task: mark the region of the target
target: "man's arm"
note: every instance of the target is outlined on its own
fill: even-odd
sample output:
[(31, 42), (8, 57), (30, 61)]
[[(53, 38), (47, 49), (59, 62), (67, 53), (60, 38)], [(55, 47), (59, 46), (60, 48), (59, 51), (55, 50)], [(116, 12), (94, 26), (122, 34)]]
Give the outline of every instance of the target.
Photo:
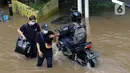
[(43, 54), (40, 49), (40, 41), (39, 37), (40, 39), (39, 34), (38, 32), (36, 35), (36, 44), (38, 52), (38, 55), (41, 57), (43, 57)]
[(40, 27), (38, 23), (37, 24), (37, 28), (38, 30), (36, 31), (40, 32)]
[(37, 45), (37, 49), (39, 53), (40, 51), (40, 47), (39, 43), (35, 44)]
[(43, 54), (40, 49), (40, 45), (41, 44), (37, 43), (37, 47), (38, 53), (40, 57), (43, 57)]

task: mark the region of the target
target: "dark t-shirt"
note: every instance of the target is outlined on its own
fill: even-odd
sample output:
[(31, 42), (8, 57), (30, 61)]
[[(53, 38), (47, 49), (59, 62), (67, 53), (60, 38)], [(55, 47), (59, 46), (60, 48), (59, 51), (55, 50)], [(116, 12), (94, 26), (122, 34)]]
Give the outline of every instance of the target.
[[(51, 31), (50, 31), (46, 34), (41, 33), (43, 32), (38, 32), (36, 38), (36, 42), (39, 43), (41, 52), (47, 57), (53, 56), (52, 55), (52, 48), (47, 49), (45, 45), (45, 43), (53, 44), (52, 43), (53, 38), (49, 38), (50, 33), (51, 34), (55, 34)], [(42, 39), (42, 37), (43, 37), (43, 38)]]
[(27, 23), (27, 24), (22, 25), (20, 28), (20, 30), (23, 32), (24, 36), (28, 39), (26, 40), (33, 41), (34, 41), (35, 37), (36, 37), (36, 33), (40, 31), (40, 29), (39, 24), (36, 23), (35, 25), (31, 26)]

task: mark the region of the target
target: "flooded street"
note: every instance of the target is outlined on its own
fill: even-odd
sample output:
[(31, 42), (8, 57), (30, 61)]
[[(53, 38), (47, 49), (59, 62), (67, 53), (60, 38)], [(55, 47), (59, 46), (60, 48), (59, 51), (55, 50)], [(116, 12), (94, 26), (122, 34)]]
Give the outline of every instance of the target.
[[(90, 17), (91, 35), (91, 37), (93, 45), (93, 50), (94, 50), (100, 53), (99, 62), (98, 66), (97, 67), (93, 69), (88, 67), (86, 68), (80, 66), (76, 64), (75, 64), (69, 60), (60, 53), (54, 53), (54, 66), (52, 69), (48, 69), (46, 68), (46, 64), (45, 61), (43, 67), (39, 68), (35, 67), (37, 59), (27, 59), (23, 56), (14, 52), (15, 47), (17, 38), (19, 35), (16, 30), (18, 30), (16, 29), (22, 25), (22, 24), (27, 22), (27, 19), (18, 15), (14, 15), (9, 21), (2, 23), (4, 22), (0, 22), (0, 46), (0, 73), (130, 73), (130, 29), (130, 14), (128, 14), (130, 11), (123, 16), (115, 16), (114, 13), (105, 13), (104, 15), (100, 16), (94, 16)], [(61, 25), (53, 24), (49, 24), (50, 22), (56, 18), (57, 17), (52, 17), (51, 19), (45, 20), (39, 23), (41, 24), (48, 23), (50, 27), (54, 30), (60, 26), (63, 26)]]

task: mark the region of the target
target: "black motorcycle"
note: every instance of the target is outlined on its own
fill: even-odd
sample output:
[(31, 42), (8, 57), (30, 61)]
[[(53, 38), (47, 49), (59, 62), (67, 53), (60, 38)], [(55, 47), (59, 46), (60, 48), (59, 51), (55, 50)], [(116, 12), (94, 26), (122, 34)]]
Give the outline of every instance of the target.
[(67, 27), (63, 27), (59, 29), (57, 29), (57, 30), (59, 34), (58, 43), (57, 41), (57, 46), (59, 49), (59, 51), (62, 51), (63, 55), (68, 57), (70, 59), (78, 63), (83, 66), (87, 66), (88, 62), (89, 63), (91, 67), (95, 67), (96, 66), (98, 62), (97, 57), (99, 57), (98, 53), (91, 50), (92, 44), (91, 42), (88, 42), (75, 45), (73, 47), (69, 47), (68, 48), (69, 44), (68, 45), (64, 44), (65, 43), (61, 40), (63, 40), (67, 37), (63, 35), (66, 34), (67, 34), (68, 30), (68, 28)]

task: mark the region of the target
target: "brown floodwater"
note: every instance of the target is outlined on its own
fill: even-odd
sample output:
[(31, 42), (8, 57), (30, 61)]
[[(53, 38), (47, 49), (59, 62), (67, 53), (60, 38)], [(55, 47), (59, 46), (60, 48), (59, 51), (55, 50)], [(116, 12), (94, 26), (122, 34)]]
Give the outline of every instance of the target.
[[(91, 38), (93, 45), (93, 50), (94, 50), (100, 53), (99, 62), (98, 66), (95, 68), (86, 67), (82, 67), (73, 62), (69, 60), (60, 53), (62, 52), (54, 52), (54, 58), (53, 65), (54, 65), (52, 69), (47, 69), (46, 67), (46, 63), (45, 61), (43, 67), (39, 68), (35, 67), (37, 60), (38, 59), (28, 59), (21, 55), (14, 52), (15, 47), (17, 38), (19, 35), (16, 30), (18, 30), (16, 29), (22, 25), (22, 24), (27, 22), (27, 20), (26, 18), (16, 14), (8, 21), (4, 22), (0, 22), (0, 66), (0, 73), (130, 73), (130, 18), (129, 10), (128, 12), (127, 10), (126, 15), (122, 16), (117, 16), (113, 14), (115, 13), (107, 13), (107, 12), (100, 16), (94, 16), (90, 17), (91, 34)], [(54, 24), (50, 24), (51, 21), (58, 17), (58, 15), (47, 20), (43, 20), (40, 24), (46, 23), (49, 24), (50, 28), (53, 30), (54, 30), (60, 26), (64, 26), (62, 25)], [(54, 46), (54, 50), (56, 50), (55, 44)]]

